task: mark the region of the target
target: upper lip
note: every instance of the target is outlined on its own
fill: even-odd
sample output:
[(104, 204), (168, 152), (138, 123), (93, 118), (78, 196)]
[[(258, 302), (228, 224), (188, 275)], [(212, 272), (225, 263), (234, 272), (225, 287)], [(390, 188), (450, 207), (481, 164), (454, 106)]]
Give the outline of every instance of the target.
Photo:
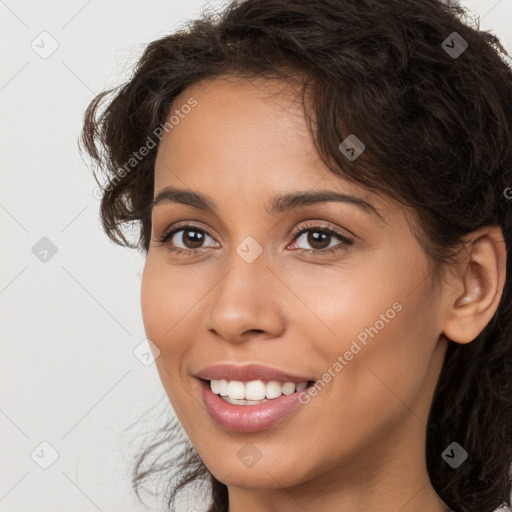
[(196, 377), (206, 380), (235, 380), (245, 382), (253, 380), (259, 380), (276, 381), (284, 383), (289, 382), (300, 383), (315, 380), (309, 377), (297, 375), (271, 367), (258, 364), (237, 365), (226, 363), (210, 366), (202, 369), (195, 374)]

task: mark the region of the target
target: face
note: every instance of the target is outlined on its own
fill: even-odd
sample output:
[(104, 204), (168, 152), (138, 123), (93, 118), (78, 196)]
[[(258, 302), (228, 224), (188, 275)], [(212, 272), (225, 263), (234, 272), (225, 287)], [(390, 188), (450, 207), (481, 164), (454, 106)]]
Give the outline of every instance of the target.
[[(410, 229), (414, 215), (388, 198), (361, 188), (332, 173), (320, 160), (306, 126), (303, 111), (291, 88), (263, 80), (236, 80), (232, 78), (200, 82), (185, 90), (173, 106), (182, 114), (161, 140), (156, 159), (151, 241), (143, 275), (141, 295), (143, 318), (147, 336), (160, 350), (156, 363), (162, 383), (178, 418), (203, 461), (216, 478), (230, 486), (257, 488), (289, 487), (319, 480), (325, 484), (370, 468), (377, 468), (412, 451), (417, 462), (423, 452), (425, 423), (445, 349), (440, 339), (441, 297), (430, 276), (427, 258)], [(251, 389), (249, 398), (277, 389), (273, 382), (315, 381), (314, 385), (300, 391), (292, 384), (278, 389), (280, 396), (255, 405), (230, 404), (216, 395), (227, 386), (214, 381), (215, 394), (205, 380), (228, 380), (227, 388), (232, 398)], [(302, 202), (275, 198), (304, 193)], [(245, 365), (262, 365), (258, 372), (243, 372)], [(233, 365), (214, 373), (207, 368), (219, 364)], [(322, 192), (339, 194), (328, 198), (318, 195)], [(176, 194), (177, 189), (197, 195)]]

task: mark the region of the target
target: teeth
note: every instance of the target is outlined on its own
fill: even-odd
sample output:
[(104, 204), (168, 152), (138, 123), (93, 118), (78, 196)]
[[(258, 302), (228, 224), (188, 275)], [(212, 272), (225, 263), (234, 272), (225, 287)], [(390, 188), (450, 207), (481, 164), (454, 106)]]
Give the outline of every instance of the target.
[(211, 380), (210, 383), (211, 390), (216, 394), (220, 394), (220, 381), (218, 380)]
[(303, 382), (298, 384), (297, 383), (296, 389), (297, 391), (301, 391), (307, 387), (307, 382)]
[[(228, 394), (228, 382), (225, 380), (220, 380), (218, 381), (214, 381), (216, 382), (218, 383), (218, 387), (219, 389), (218, 394), (220, 394), (222, 396), (227, 396)], [(211, 382), (215, 382), (213, 381), (211, 381)]]
[[(265, 395), (267, 399), (273, 399), (281, 396), (282, 392), (282, 387), (280, 383), (276, 381), (269, 381), (265, 387)], [(293, 391), (295, 391), (295, 387), (294, 383), (289, 383), (293, 385)]]
[(223, 400), (229, 403), (237, 405), (258, 405), (258, 404), (267, 402), (269, 400), (254, 400), (234, 399), (227, 397), (221, 397)]
[[(296, 388), (299, 391), (307, 386), (307, 382), (300, 383), (296, 385), (297, 384), (290, 382), (286, 382), (282, 387), (282, 393), (285, 395), (289, 395), (295, 392)], [(301, 387), (303, 384), (303, 388), (299, 389), (300, 385)]]
[[(266, 399), (275, 398), (275, 396), (269, 396), (266, 392), (266, 385), (260, 380), (253, 381), (248, 381), (245, 385), (241, 382), (236, 382), (244, 387), (243, 395), (245, 395), (240, 398), (244, 398), (248, 400), (261, 400)], [(279, 393), (277, 396), (281, 396), (281, 391), (279, 386)]]
[(307, 382), (295, 383), (291, 382), (287, 382), (283, 384), (277, 381), (270, 381), (266, 383), (261, 380), (255, 380), (244, 383), (240, 381), (229, 381), (223, 379), (219, 380), (210, 380), (210, 387), (213, 393), (220, 395), (229, 403), (235, 403), (239, 405), (255, 405), (281, 396), (282, 394), (289, 395), (297, 391), (301, 391), (307, 387)]
[[(244, 399), (245, 397), (245, 386), (243, 382), (237, 381), (229, 381), (227, 389), (227, 394), (229, 398), (236, 399)], [(255, 399), (253, 398), (251, 397), (251, 399)]]

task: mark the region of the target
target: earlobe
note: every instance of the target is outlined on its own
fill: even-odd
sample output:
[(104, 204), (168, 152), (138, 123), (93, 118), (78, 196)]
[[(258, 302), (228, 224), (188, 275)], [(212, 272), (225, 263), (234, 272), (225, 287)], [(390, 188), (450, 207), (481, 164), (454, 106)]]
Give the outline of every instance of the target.
[(498, 307), (504, 287), (506, 270), (506, 248), (501, 227), (486, 227), (465, 236), (465, 257), (461, 263), (456, 277), (451, 280), (449, 295), (449, 309), (445, 318), (443, 334), (452, 341), (459, 343), (468, 343), (475, 339), (490, 321)]

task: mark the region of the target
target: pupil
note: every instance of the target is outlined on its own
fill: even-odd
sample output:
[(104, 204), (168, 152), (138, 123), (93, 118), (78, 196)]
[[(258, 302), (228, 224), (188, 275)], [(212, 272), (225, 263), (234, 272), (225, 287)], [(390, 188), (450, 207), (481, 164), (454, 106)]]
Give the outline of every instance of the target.
[[(204, 234), (200, 232), (191, 230), (186, 230), (184, 233), (183, 241), (185, 245), (188, 248), (197, 248), (201, 246), (203, 240)], [(185, 236), (185, 233), (187, 233), (187, 236)]]
[[(330, 244), (329, 243), (325, 244), (325, 241), (329, 239), (330, 235), (325, 233), (315, 232), (309, 232), (308, 237), (308, 243), (312, 246), (317, 249), (321, 249), (326, 247)], [(320, 244), (320, 246), (317, 245)]]

